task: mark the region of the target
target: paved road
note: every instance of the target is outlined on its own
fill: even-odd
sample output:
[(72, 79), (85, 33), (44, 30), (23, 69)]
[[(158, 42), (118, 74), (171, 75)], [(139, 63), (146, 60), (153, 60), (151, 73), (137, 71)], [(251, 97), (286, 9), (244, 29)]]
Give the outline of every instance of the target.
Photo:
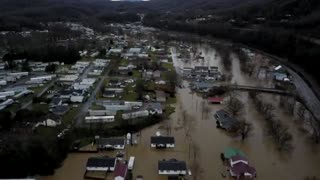
[(92, 92), (89, 98), (81, 107), (81, 109), (77, 115), (75, 116), (74, 121), (74, 125), (77, 126), (81, 126), (82, 123), (88, 111), (92, 104), (96, 99), (96, 95), (97, 93), (100, 89), (104, 82), (104, 80), (109, 76), (107, 76), (110, 70), (111, 69), (107, 69), (105, 73), (101, 76), (100, 75), (100, 79), (94, 90)]
[(306, 104), (306, 105), (308, 108), (316, 118), (316, 119), (320, 120), (320, 102), (318, 98), (314, 92), (308, 85), (302, 77), (292, 70), (290, 69), (288, 69), (289, 73), (293, 76), (293, 81), (295, 85), (296, 89), (297, 92), (301, 99), (303, 99)]

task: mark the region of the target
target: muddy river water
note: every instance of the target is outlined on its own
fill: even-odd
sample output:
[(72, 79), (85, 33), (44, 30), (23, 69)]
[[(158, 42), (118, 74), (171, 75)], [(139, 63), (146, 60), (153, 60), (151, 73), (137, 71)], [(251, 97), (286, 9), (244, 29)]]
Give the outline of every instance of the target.
[[(232, 137), (216, 127), (215, 119), (213, 117), (214, 112), (224, 107), (223, 105), (210, 105), (202, 98), (190, 92), (188, 87), (188, 82), (184, 81), (184, 88), (177, 89), (177, 96), (176, 111), (170, 117), (170, 119), (143, 130), (138, 138), (138, 145), (126, 148), (126, 156), (135, 156), (136, 160), (133, 172), (134, 177), (141, 175), (147, 180), (165, 180), (166, 178), (157, 174), (157, 164), (158, 160), (173, 158), (186, 161), (193, 174), (198, 176), (197, 180), (212, 180), (227, 179), (220, 174), (225, 171), (220, 158), (220, 154), (227, 147), (233, 147), (241, 149), (246, 155), (251, 165), (255, 167), (258, 175), (257, 179), (266, 180), (302, 180), (307, 176), (315, 176), (320, 177), (320, 156), (319, 149), (311, 145), (307, 139), (307, 136), (300, 131), (298, 125), (295, 124), (292, 117), (279, 108), (276, 110), (278, 118), (282, 121), (289, 127), (290, 132), (293, 136), (293, 143), (294, 149), (289, 153), (279, 153), (274, 146), (273, 142), (265, 133), (265, 125), (262, 117), (248, 98), (248, 92), (239, 92), (238, 96), (245, 104), (244, 117), (253, 124), (253, 130), (250, 136), (243, 142), (237, 137)], [(83, 175), (85, 171), (85, 165), (88, 157), (102, 156), (110, 153), (89, 154), (73, 153), (68, 155), (61, 168), (57, 169), (53, 176), (39, 177), (39, 179), (50, 180), (78, 180), (83, 179)], [(172, 49), (174, 65), (179, 68), (184, 67), (191, 67), (195, 65), (209, 65), (218, 66), (222, 72), (221, 59), (217, 53), (212, 47), (205, 45), (196, 45), (195, 48), (200, 51), (205, 58), (203, 62), (184, 62), (177, 58), (176, 53), (176, 49)], [(262, 85), (267, 82), (258, 81), (253, 77), (249, 77), (240, 71), (239, 61), (235, 55), (233, 55), (231, 73), (232, 75), (231, 82), (241, 85)], [(150, 136), (153, 136), (158, 131), (163, 134), (167, 134), (175, 137), (176, 147), (172, 150), (155, 150), (150, 148)], [(263, 95), (264, 98), (276, 104), (279, 100), (279, 95)], [(188, 178), (193, 180), (193, 175)], [(107, 179), (114, 179), (112, 176)]]

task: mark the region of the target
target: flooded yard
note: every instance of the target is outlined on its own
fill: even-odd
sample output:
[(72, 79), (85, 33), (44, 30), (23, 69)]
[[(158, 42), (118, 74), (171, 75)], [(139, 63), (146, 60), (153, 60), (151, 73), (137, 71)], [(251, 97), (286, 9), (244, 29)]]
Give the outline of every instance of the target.
[[(219, 155), (228, 147), (240, 148), (246, 155), (251, 165), (257, 169), (257, 179), (265, 180), (278, 179), (290, 179), (301, 180), (308, 176), (315, 176), (320, 177), (320, 157), (319, 148), (315, 147), (307, 140), (307, 136), (299, 130), (298, 125), (294, 123), (294, 118), (277, 106), (276, 113), (277, 117), (289, 127), (289, 131), (293, 136), (293, 145), (294, 149), (290, 152), (278, 152), (271, 138), (266, 135), (265, 130), (265, 123), (262, 116), (257, 112), (255, 106), (249, 98), (247, 92), (238, 92), (238, 97), (245, 104), (243, 116), (247, 121), (252, 123), (253, 130), (250, 136), (242, 142), (240, 137), (232, 137), (223, 130), (216, 128), (216, 124), (213, 114), (218, 110), (224, 108), (224, 105), (216, 105), (208, 104), (206, 100), (196, 94), (190, 92), (190, 88), (178, 88), (177, 95), (176, 111), (171, 115), (169, 119), (151, 127), (144, 129), (138, 137), (138, 145), (134, 146), (127, 146), (125, 153), (127, 157), (132, 156), (136, 157), (135, 165), (133, 171), (134, 178), (138, 175), (143, 175), (144, 179), (149, 180), (165, 180), (167, 176), (159, 176), (157, 171), (158, 167), (158, 161), (164, 159), (172, 159), (185, 160), (189, 169), (202, 180), (208, 180), (229, 179), (221, 177), (225, 170)], [(89, 154), (75, 153), (69, 154), (62, 167), (57, 170), (53, 176), (43, 177), (39, 177), (39, 179), (50, 180), (58, 180), (65, 179), (76, 180), (83, 179), (86, 162), (89, 157), (93, 157), (106, 155), (113, 156), (115, 152), (104, 152), (96, 154), (94, 153)], [(177, 68), (190, 67), (197, 65), (203, 65), (218, 66), (220, 70), (224, 73), (221, 63), (221, 59), (214, 49), (205, 45), (196, 45), (197, 52), (201, 52), (204, 57), (203, 61), (194, 61), (184, 62), (175, 55), (177, 49), (173, 48), (173, 62)], [(239, 61), (236, 56), (232, 55), (231, 82), (240, 85), (248, 85), (257, 86), (262, 85), (267, 82), (259, 81), (242, 73), (240, 69)], [(158, 131), (165, 135), (174, 136), (176, 145), (174, 149), (170, 149), (158, 150), (150, 148), (150, 137), (155, 135)], [(263, 98), (277, 105), (279, 104), (279, 95), (263, 94)], [(184, 87), (188, 87), (188, 81), (183, 81)], [(112, 175), (106, 179), (113, 179)], [(187, 179), (193, 179), (192, 175)]]

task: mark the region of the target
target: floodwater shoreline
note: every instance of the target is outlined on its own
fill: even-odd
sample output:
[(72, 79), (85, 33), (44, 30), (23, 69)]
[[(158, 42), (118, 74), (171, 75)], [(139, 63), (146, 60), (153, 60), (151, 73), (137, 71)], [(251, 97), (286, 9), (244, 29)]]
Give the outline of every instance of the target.
[[(177, 98), (176, 109), (169, 119), (141, 130), (141, 134), (137, 146), (128, 146), (126, 152), (127, 156), (136, 156), (136, 162), (133, 173), (134, 177), (138, 175), (143, 175), (146, 179), (163, 180), (167, 177), (157, 175), (157, 162), (160, 160), (174, 158), (186, 161), (189, 169), (193, 170), (193, 176), (197, 176), (200, 180), (223, 179), (221, 174), (224, 170), (220, 157), (220, 153), (227, 147), (233, 147), (238, 148), (244, 151), (251, 164), (257, 169), (258, 175), (258, 179), (295, 179), (302, 180), (307, 176), (320, 176), (318, 169), (320, 160), (320, 155), (307, 143), (306, 136), (299, 131), (294, 123), (294, 118), (284, 112), (279, 108), (277, 111), (277, 115), (289, 128), (294, 137), (294, 145), (295, 147), (291, 153), (280, 153), (276, 150), (272, 141), (265, 133), (265, 125), (262, 115), (257, 112), (248, 96), (248, 92), (239, 92), (239, 99), (246, 103), (244, 117), (253, 124), (253, 133), (244, 143), (237, 137), (230, 136), (220, 129), (217, 128), (212, 114), (218, 110), (224, 108), (224, 105), (212, 105), (207, 103), (206, 100), (190, 92), (190, 88), (177, 88)], [(55, 175), (39, 178), (47, 180), (72, 179), (82, 179), (83, 172), (85, 168), (85, 164), (88, 157), (107, 155), (112, 156), (117, 152), (104, 152), (96, 154), (69, 154), (62, 167), (57, 170)], [(176, 146), (174, 150), (152, 150), (149, 145), (150, 141), (150, 136), (154, 135), (158, 130), (162, 134), (174, 136), (176, 140)], [(234, 57), (231, 70), (234, 73), (230, 81), (241, 84), (255, 84), (260, 82), (255, 81), (240, 72), (238, 59)], [(203, 45), (195, 45), (198, 51), (202, 51), (206, 61), (202, 64), (214, 65), (221, 67), (221, 59), (215, 56), (216, 52), (213, 48)], [(279, 99), (279, 95), (263, 95), (263, 98), (278, 104)], [(183, 86), (188, 87), (188, 81), (183, 81)], [(207, 113), (203, 110), (205, 106), (209, 109)], [(190, 62), (192, 66), (201, 64)], [(178, 62), (174, 62), (176, 67)], [(181, 118), (186, 114), (186, 118)], [(194, 179), (191, 175), (190, 179)]]

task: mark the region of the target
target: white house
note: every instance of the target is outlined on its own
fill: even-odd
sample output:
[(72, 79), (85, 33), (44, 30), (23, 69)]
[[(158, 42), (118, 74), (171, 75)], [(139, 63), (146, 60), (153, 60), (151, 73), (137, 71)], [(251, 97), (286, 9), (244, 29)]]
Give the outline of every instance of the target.
[(112, 149), (123, 150), (125, 147), (125, 138), (119, 137), (117, 138), (101, 138), (97, 139), (98, 149)]
[(179, 161), (175, 159), (174, 159), (167, 160), (169, 161), (163, 160), (158, 162), (158, 174), (161, 175), (186, 175), (187, 173), (187, 167), (185, 162), (183, 161)]
[(143, 111), (139, 111), (124, 113), (122, 115), (122, 119), (126, 120), (131, 119), (133, 119), (141, 117), (145, 117), (149, 116), (149, 111), (147, 110), (141, 110)]
[(28, 76), (29, 74), (29, 72), (18, 72), (14, 73), (9, 73), (6, 75), (11, 76), (18, 78), (25, 76)]
[(15, 92), (13, 91), (6, 91), (4, 92), (0, 92), (0, 96), (14, 96), (15, 94)]
[(154, 148), (174, 148), (175, 146), (175, 141), (174, 137), (164, 136), (154, 136), (152, 137), (151, 138), (151, 147)]
[(84, 99), (84, 96), (71, 96), (70, 99), (71, 102), (76, 103), (82, 103)]
[(5, 80), (0, 80), (0, 86), (2, 86), (7, 85), (7, 81)]
[(48, 119), (46, 120), (38, 123), (34, 126), (36, 127), (41, 126), (39, 125), (50, 127), (56, 127), (56, 126), (61, 124), (61, 121), (58, 121), (58, 122), (51, 119)]
[(60, 76), (59, 81), (68, 82), (73, 82), (79, 78), (79, 76), (77, 75), (66, 75), (61, 77)]
[(88, 159), (86, 166), (86, 170), (89, 171), (98, 171), (107, 172), (111, 172), (115, 171), (116, 162), (116, 158), (102, 157), (92, 157)]
[(96, 82), (96, 79), (94, 78), (87, 78), (83, 79), (80, 83), (80, 84), (85, 85), (93, 86), (92, 85)]
[(0, 110), (4, 109), (8, 106), (14, 103), (15, 102), (11, 99), (7, 99), (7, 100), (1, 103), (0, 106)]
[(115, 116), (89, 116), (85, 117), (85, 122), (88, 123), (103, 123), (114, 122), (115, 118)]

